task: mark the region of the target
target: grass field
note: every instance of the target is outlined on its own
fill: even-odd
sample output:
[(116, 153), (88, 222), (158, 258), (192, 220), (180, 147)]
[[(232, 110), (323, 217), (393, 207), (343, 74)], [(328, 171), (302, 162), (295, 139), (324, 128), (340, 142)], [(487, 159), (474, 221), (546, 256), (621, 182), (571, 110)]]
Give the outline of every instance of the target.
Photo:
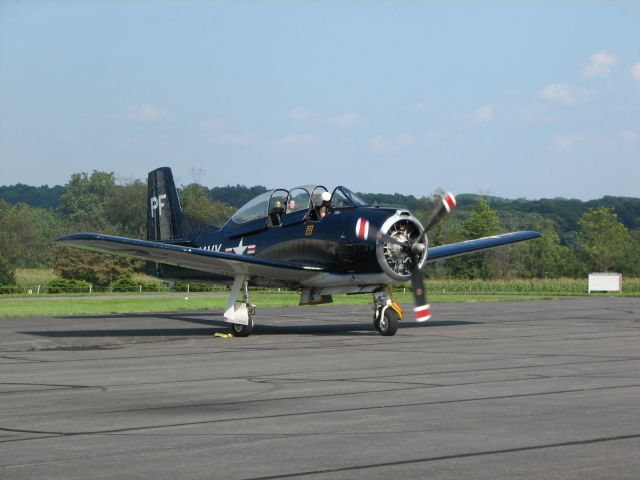
[[(142, 296), (135, 294), (117, 294), (105, 293), (61, 295), (35, 295), (36, 289), (33, 295), (0, 295), (0, 317), (31, 316), (56, 316), (205, 310), (222, 311), (226, 303), (226, 292), (210, 294), (149, 293)], [(560, 278), (556, 279), (516, 279), (494, 280), (428, 279), (429, 299), (431, 303), (456, 302), (535, 300), (555, 298), (568, 295), (587, 295), (587, 279)], [(272, 290), (267, 292), (258, 291), (252, 292), (251, 301), (260, 307), (293, 307), (298, 305), (299, 297), (297, 292)], [(42, 285), (55, 278), (55, 274), (50, 270), (24, 269), (17, 272), (18, 284), (31, 289), (35, 285)], [(371, 295), (335, 295), (333, 304), (372, 304)], [(640, 278), (630, 278), (624, 277), (622, 295), (640, 296)], [(394, 287), (399, 303), (411, 304), (413, 300), (408, 287)], [(133, 280), (144, 282), (153, 278), (141, 275)]]
[[(142, 298), (124, 295), (113, 298), (100, 296), (90, 297), (85, 296), (67, 297), (44, 296), (29, 298), (8, 298), (0, 299), (0, 317), (89, 315), (131, 313), (185, 311), (209, 310), (220, 312), (224, 309), (227, 299), (223, 296), (198, 295), (184, 296), (170, 296), (152, 295)], [(538, 300), (557, 298), (551, 295), (441, 295), (430, 295), (430, 302), (435, 303), (494, 301)], [(260, 308), (277, 307), (298, 307), (299, 295), (294, 293), (281, 293), (261, 294), (251, 295), (251, 301)], [(334, 297), (334, 304), (367, 305), (372, 303), (372, 295), (357, 295), (351, 296), (341, 295)], [(411, 294), (396, 294), (396, 301), (405, 304), (413, 303)]]

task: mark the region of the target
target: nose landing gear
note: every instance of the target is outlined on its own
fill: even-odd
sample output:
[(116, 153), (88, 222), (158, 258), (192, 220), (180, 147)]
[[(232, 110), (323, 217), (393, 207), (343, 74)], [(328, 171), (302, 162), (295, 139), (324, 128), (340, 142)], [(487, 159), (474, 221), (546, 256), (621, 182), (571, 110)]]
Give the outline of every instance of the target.
[(398, 322), (402, 319), (403, 313), (401, 308), (393, 299), (390, 289), (388, 287), (379, 292), (374, 292), (374, 317), (373, 322), (374, 326), (379, 333), (384, 336), (392, 336), (397, 332), (398, 326)]

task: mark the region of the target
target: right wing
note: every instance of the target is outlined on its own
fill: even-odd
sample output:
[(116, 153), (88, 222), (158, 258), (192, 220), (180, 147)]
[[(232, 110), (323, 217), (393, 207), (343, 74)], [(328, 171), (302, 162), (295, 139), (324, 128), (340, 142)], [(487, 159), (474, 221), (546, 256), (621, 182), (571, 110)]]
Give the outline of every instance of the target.
[(228, 275), (234, 277), (239, 274), (255, 277), (297, 282), (305, 280), (318, 273), (325, 270), (321, 267), (280, 260), (265, 259), (256, 257), (205, 250), (199, 248), (177, 245), (154, 241), (148, 241), (115, 236), (92, 233), (77, 233), (57, 239), (56, 243), (105, 253), (109, 253), (149, 261), (173, 265), (216, 274)]
[(427, 261), (433, 261), (445, 258), (453, 257), (503, 245), (537, 238), (541, 236), (540, 232), (532, 231), (519, 231), (510, 233), (460, 242), (434, 247), (428, 248)]

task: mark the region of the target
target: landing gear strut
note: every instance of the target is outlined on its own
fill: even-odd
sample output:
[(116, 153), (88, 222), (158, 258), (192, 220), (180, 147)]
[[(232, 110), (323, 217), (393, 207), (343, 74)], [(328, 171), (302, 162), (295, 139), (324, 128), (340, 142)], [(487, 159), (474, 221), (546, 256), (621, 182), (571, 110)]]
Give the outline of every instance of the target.
[(402, 318), (402, 311), (398, 304), (393, 299), (390, 289), (388, 287), (379, 292), (374, 292), (374, 318), (373, 322), (374, 326), (379, 333), (384, 336), (393, 336), (397, 331), (398, 327), (398, 323)]

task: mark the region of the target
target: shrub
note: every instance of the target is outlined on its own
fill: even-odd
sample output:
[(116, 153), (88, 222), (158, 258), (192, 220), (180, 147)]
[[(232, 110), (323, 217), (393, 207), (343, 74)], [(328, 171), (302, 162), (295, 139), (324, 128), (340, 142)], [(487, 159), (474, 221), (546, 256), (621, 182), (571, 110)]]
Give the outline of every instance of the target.
[(142, 285), (142, 290), (145, 292), (159, 292), (164, 290), (165, 283), (164, 282), (154, 281), (150, 281), (148, 282), (141, 282), (140, 285)]
[(13, 294), (24, 293), (24, 288), (20, 286), (16, 285), (0, 285), (0, 294)]
[(187, 285), (189, 292), (207, 292), (212, 290), (211, 286), (205, 283), (195, 282), (176, 282), (175, 287), (174, 285), (174, 290), (178, 292), (187, 292)]
[(77, 280), (58, 278), (47, 283), (47, 293), (88, 293), (90, 289), (91, 284), (83, 280)]
[(132, 292), (139, 291), (140, 284), (129, 277), (125, 276), (118, 278), (110, 283), (110, 289), (114, 292)]

